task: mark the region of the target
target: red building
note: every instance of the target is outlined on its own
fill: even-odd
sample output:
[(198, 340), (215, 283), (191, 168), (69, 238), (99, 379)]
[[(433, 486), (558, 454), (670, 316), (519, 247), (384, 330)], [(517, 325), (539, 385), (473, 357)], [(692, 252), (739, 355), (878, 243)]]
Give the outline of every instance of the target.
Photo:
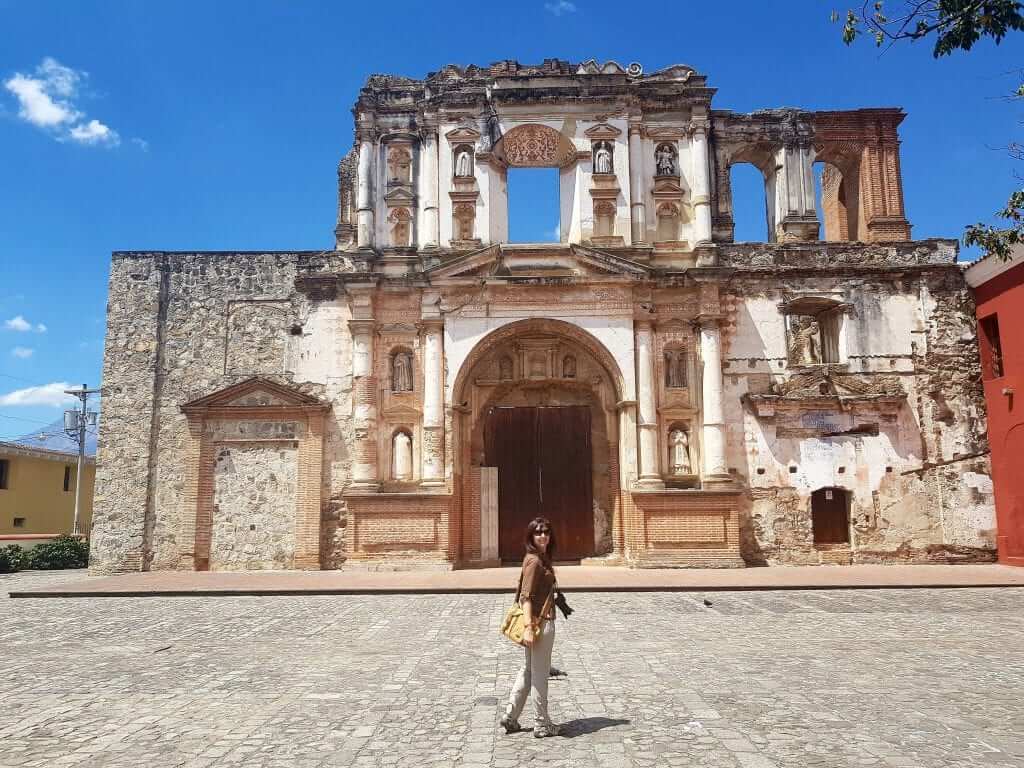
[(966, 270), (966, 280), (975, 292), (979, 339), (996, 505), (998, 558), (1001, 563), (1024, 566), (1024, 248), (1009, 263), (990, 256), (975, 263)]

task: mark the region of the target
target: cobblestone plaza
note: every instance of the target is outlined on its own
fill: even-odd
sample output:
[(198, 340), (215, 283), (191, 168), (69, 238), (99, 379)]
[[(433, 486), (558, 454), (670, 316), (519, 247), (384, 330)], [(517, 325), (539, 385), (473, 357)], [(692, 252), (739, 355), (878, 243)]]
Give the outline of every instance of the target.
[[(558, 625), (554, 663), (569, 674), (551, 685), (552, 715), (565, 726), (563, 737), (537, 741), (528, 732), (505, 736), (496, 723), (520, 655), (496, 630), (509, 595), (312, 596), (0, 600), (0, 766), (241, 766), (305, 768), (324, 766), (443, 766), (511, 768), (531, 761), (545, 766), (717, 766), (738, 768), (1024, 766), (1024, 642), (1023, 588), (969, 589), (737, 592), (697, 593), (570, 593), (576, 615)], [(0, 577), (0, 599), (9, 591), (68, 580), (68, 574), (27, 573)]]

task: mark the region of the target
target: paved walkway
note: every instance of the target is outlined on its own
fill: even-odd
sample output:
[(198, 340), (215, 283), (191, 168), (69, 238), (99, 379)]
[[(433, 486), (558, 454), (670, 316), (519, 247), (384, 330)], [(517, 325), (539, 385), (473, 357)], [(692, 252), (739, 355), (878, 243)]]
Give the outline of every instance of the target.
[[(28, 583), (25, 589), (12, 590), (12, 596), (21, 597), (228, 595), (415, 593), (499, 593), (513, 591), (518, 573), (516, 568), (448, 571), (369, 572), (362, 570), (342, 571), (158, 572), (124, 574), (107, 577), (82, 577), (80, 572), (63, 580), (53, 577), (44, 584)], [(884, 565), (772, 567), (737, 569), (632, 569), (617, 567), (562, 566), (558, 570), (559, 583), (568, 591), (694, 591), (945, 587), (1024, 586), (1024, 568), (994, 565)]]
[[(551, 682), (552, 715), (566, 727), (564, 737), (540, 741), (527, 732), (506, 736), (496, 723), (522, 654), (496, 632), (508, 595), (329, 595), (0, 600), (0, 761), (2, 768), (85, 766), (92, 768), (328, 768), (333, 766), (507, 768), (530, 764), (551, 768), (1010, 768), (1024, 767), (1024, 642), (1024, 588), (717, 592), (706, 607), (700, 595), (681, 593), (580, 593), (570, 598), (577, 613), (558, 624), (554, 663), (569, 675)], [(0, 589), (17, 590), (53, 576), (30, 573), (2, 578)]]

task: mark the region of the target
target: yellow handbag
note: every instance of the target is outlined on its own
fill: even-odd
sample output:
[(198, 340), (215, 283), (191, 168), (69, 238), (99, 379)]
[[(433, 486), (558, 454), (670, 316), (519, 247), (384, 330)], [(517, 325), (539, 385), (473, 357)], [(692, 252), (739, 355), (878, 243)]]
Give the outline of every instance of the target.
[[(516, 600), (506, 613), (500, 628), (501, 633), (514, 643), (524, 646), (523, 637), (526, 627), (525, 615), (519, 602), (519, 596), (521, 592), (522, 580), (522, 572), (521, 572), (516, 594)], [(547, 613), (554, 590), (554, 585), (552, 590), (542, 607), (539, 615), (543, 616)]]

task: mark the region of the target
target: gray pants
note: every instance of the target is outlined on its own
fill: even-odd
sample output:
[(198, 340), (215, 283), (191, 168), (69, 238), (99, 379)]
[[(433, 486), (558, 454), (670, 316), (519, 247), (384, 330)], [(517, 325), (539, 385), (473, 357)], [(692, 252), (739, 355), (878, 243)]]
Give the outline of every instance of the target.
[(528, 694), (532, 688), (535, 713), (535, 725), (549, 725), (551, 722), (548, 711), (548, 683), (552, 652), (555, 635), (555, 621), (545, 619), (533, 645), (525, 648), (525, 664), (518, 675), (511, 693), (507, 710), (513, 719), (517, 721), (524, 708)]

